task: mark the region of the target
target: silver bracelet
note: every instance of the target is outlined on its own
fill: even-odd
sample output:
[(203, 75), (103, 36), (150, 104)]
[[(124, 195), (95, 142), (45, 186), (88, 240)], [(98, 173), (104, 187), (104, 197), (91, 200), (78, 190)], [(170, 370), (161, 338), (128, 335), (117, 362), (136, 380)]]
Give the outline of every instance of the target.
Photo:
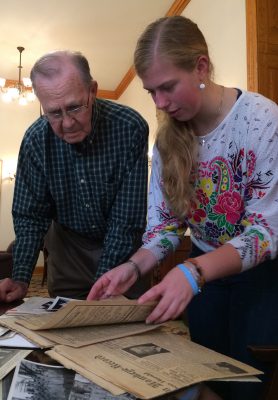
[(130, 259), (125, 263), (127, 263), (131, 264), (134, 268), (137, 276), (137, 281), (141, 279), (142, 275), (141, 276), (141, 272), (139, 268), (138, 264), (131, 259)]

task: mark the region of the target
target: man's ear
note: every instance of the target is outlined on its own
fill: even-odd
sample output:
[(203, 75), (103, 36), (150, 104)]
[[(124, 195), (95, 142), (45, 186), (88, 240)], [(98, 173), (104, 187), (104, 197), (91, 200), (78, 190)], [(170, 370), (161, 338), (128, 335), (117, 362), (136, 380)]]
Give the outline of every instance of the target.
[(202, 55), (197, 59), (196, 66), (196, 70), (200, 79), (201, 80), (203, 81), (209, 74), (210, 67), (209, 63), (210, 64), (208, 57), (206, 55)]
[(98, 85), (97, 81), (93, 80), (92, 79), (90, 90), (91, 95), (92, 93), (93, 98), (95, 98), (97, 94)]

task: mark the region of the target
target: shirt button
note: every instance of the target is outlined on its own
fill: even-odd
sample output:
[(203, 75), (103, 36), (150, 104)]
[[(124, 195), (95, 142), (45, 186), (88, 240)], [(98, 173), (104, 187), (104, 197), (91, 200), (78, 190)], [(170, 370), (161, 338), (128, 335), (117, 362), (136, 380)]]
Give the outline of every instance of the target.
[(86, 208), (89, 208), (90, 206), (87, 202), (85, 205)]
[(92, 225), (92, 228), (95, 229), (96, 227), (96, 225)]
[(81, 179), (80, 182), (83, 183), (86, 181), (83, 179)]

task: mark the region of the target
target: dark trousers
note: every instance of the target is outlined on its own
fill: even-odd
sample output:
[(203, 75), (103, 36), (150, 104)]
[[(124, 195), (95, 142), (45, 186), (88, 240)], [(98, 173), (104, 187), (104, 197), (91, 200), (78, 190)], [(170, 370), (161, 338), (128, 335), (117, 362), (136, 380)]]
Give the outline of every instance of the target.
[[(222, 394), (223, 399), (240, 400), (255, 400), (260, 399), (264, 384), (268, 378), (268, 365), (256, 359), (248, 349), (248, 345), (278, 345), (278, 259), (264, 263), (246, 272), (228, 278), (216, 280), (205, 285), (201, 294), (196, 295), (187, 309), (187, 316), (192, 340), (204, 346), (243, 362), (265, 372), (265, 375), (259, 375), (263, 383), (246, 384), (242, 383), (232, 384), (228, 391)], [(193, 246), (192, 257), (202, 254), (199, 249)]]
[(83, 237), (72, 231), (65, 229), (60, 225), (53, 221), (45, 239), (45, 246), (48, 252), (47, 273), (47, 281), (49, 296), (54, 297), (59, 296), (80, 299), (86, 299), (93, 282), (95, 274), (97, 270), (98, 263), (101, 256), (103, 243), (100, 241), (94, 241)]
[[(83, 237), (75, 232), (65, 228), (53, 221), (45, 239), (45, 246), (48, 252), (47, 267), (47, 282), (49, 295), (53, 297), (59, 296), (85, 300), (92, 286), (102, 252), (103, 248), (103, 242), (98, 240), (94, 240)], [(150, 277), (146, 276), (132, 286), (125, 295), (130, 298), (137, 298), (150, 288)], [(140, 245), (135, 244), (134, 253)]]

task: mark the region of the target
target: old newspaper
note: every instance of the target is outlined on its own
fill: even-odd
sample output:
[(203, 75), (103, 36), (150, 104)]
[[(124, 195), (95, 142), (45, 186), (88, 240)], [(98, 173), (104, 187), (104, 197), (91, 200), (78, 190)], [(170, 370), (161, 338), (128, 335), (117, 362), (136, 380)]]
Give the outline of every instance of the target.
[(48, 348), (60, 344), (78, 347), (113, 339), (125, 336), (129, 336), (156, 329), (156, 326), (146, 325), (144, 320), (153, 307), (155, 303), (150, 303), (143, 306), (138, 305), (135, 300), (122, 299), (89, 302), (85, 301), (71, 301), (55, 312), (49, 313), (42, 312), (42, 315), (26, 315), (22, 314), (10, 316), (4, 316), (0, 317), (0, 324), (22, 335), (37, 345), (42, 348)]
[[(144, 320), (154, 307), (155, 303), (139, 306), (136, 301), (124, 299), (109, 299), (111, 300), (92, 302), (72, 301), (65, 305), (57, 311), (50, 314), (6, 316), (0, 317), (0, 324), (22, 334), (32, 341), (50, 349), (47, 353), (51, 358), (59, 362), (68, 369), (72, 369), (98, 385), (116, 395), (127, 392), (139, 398), (149, 399), (184, 388), (197, 383), (213, 379), (239, 379), (261, 374), (260, 371), (198, 345), (189, 340), (188, 331), (183, 324), (167, 323), (160, 326), (149, 326), (142, 322), (134, 322)], [(156, 328), (149, 332), (143, 330)]]
[(156, 304), (155, 302), (146, 303), (143, 305), (138, 305), (137, 300), (119, 299), (120, 300), (106, 299), (108, 300), (96, 301), (72, 301), (68, 303), (63, 307), (57, 311), (49, 314), (30, 316), (23, 316), (18, 319), (18, 323), (31, 330), (40, 330), (45, 329), (77, 327), (95, 325), (111, 324), (144, 321)]
[(161, 329), (148, 333), (119, 339), (87, 346), (77, 349), (67, 346), (56, 346), (46, 354), (65, 365), (69, 365), (82, 374), (81, 370), (86, 364), (86, 373), (85, 377), (93, 381), (96, 376), (111, 382), (126, 391), (142, 399), (150, 399), (188, 386), (200, 382), (220, 378), (237, 378), (260, 374), (260, 371), (239, 362), (198, 345), (185, 338), (183, 334), (172, 334)]

